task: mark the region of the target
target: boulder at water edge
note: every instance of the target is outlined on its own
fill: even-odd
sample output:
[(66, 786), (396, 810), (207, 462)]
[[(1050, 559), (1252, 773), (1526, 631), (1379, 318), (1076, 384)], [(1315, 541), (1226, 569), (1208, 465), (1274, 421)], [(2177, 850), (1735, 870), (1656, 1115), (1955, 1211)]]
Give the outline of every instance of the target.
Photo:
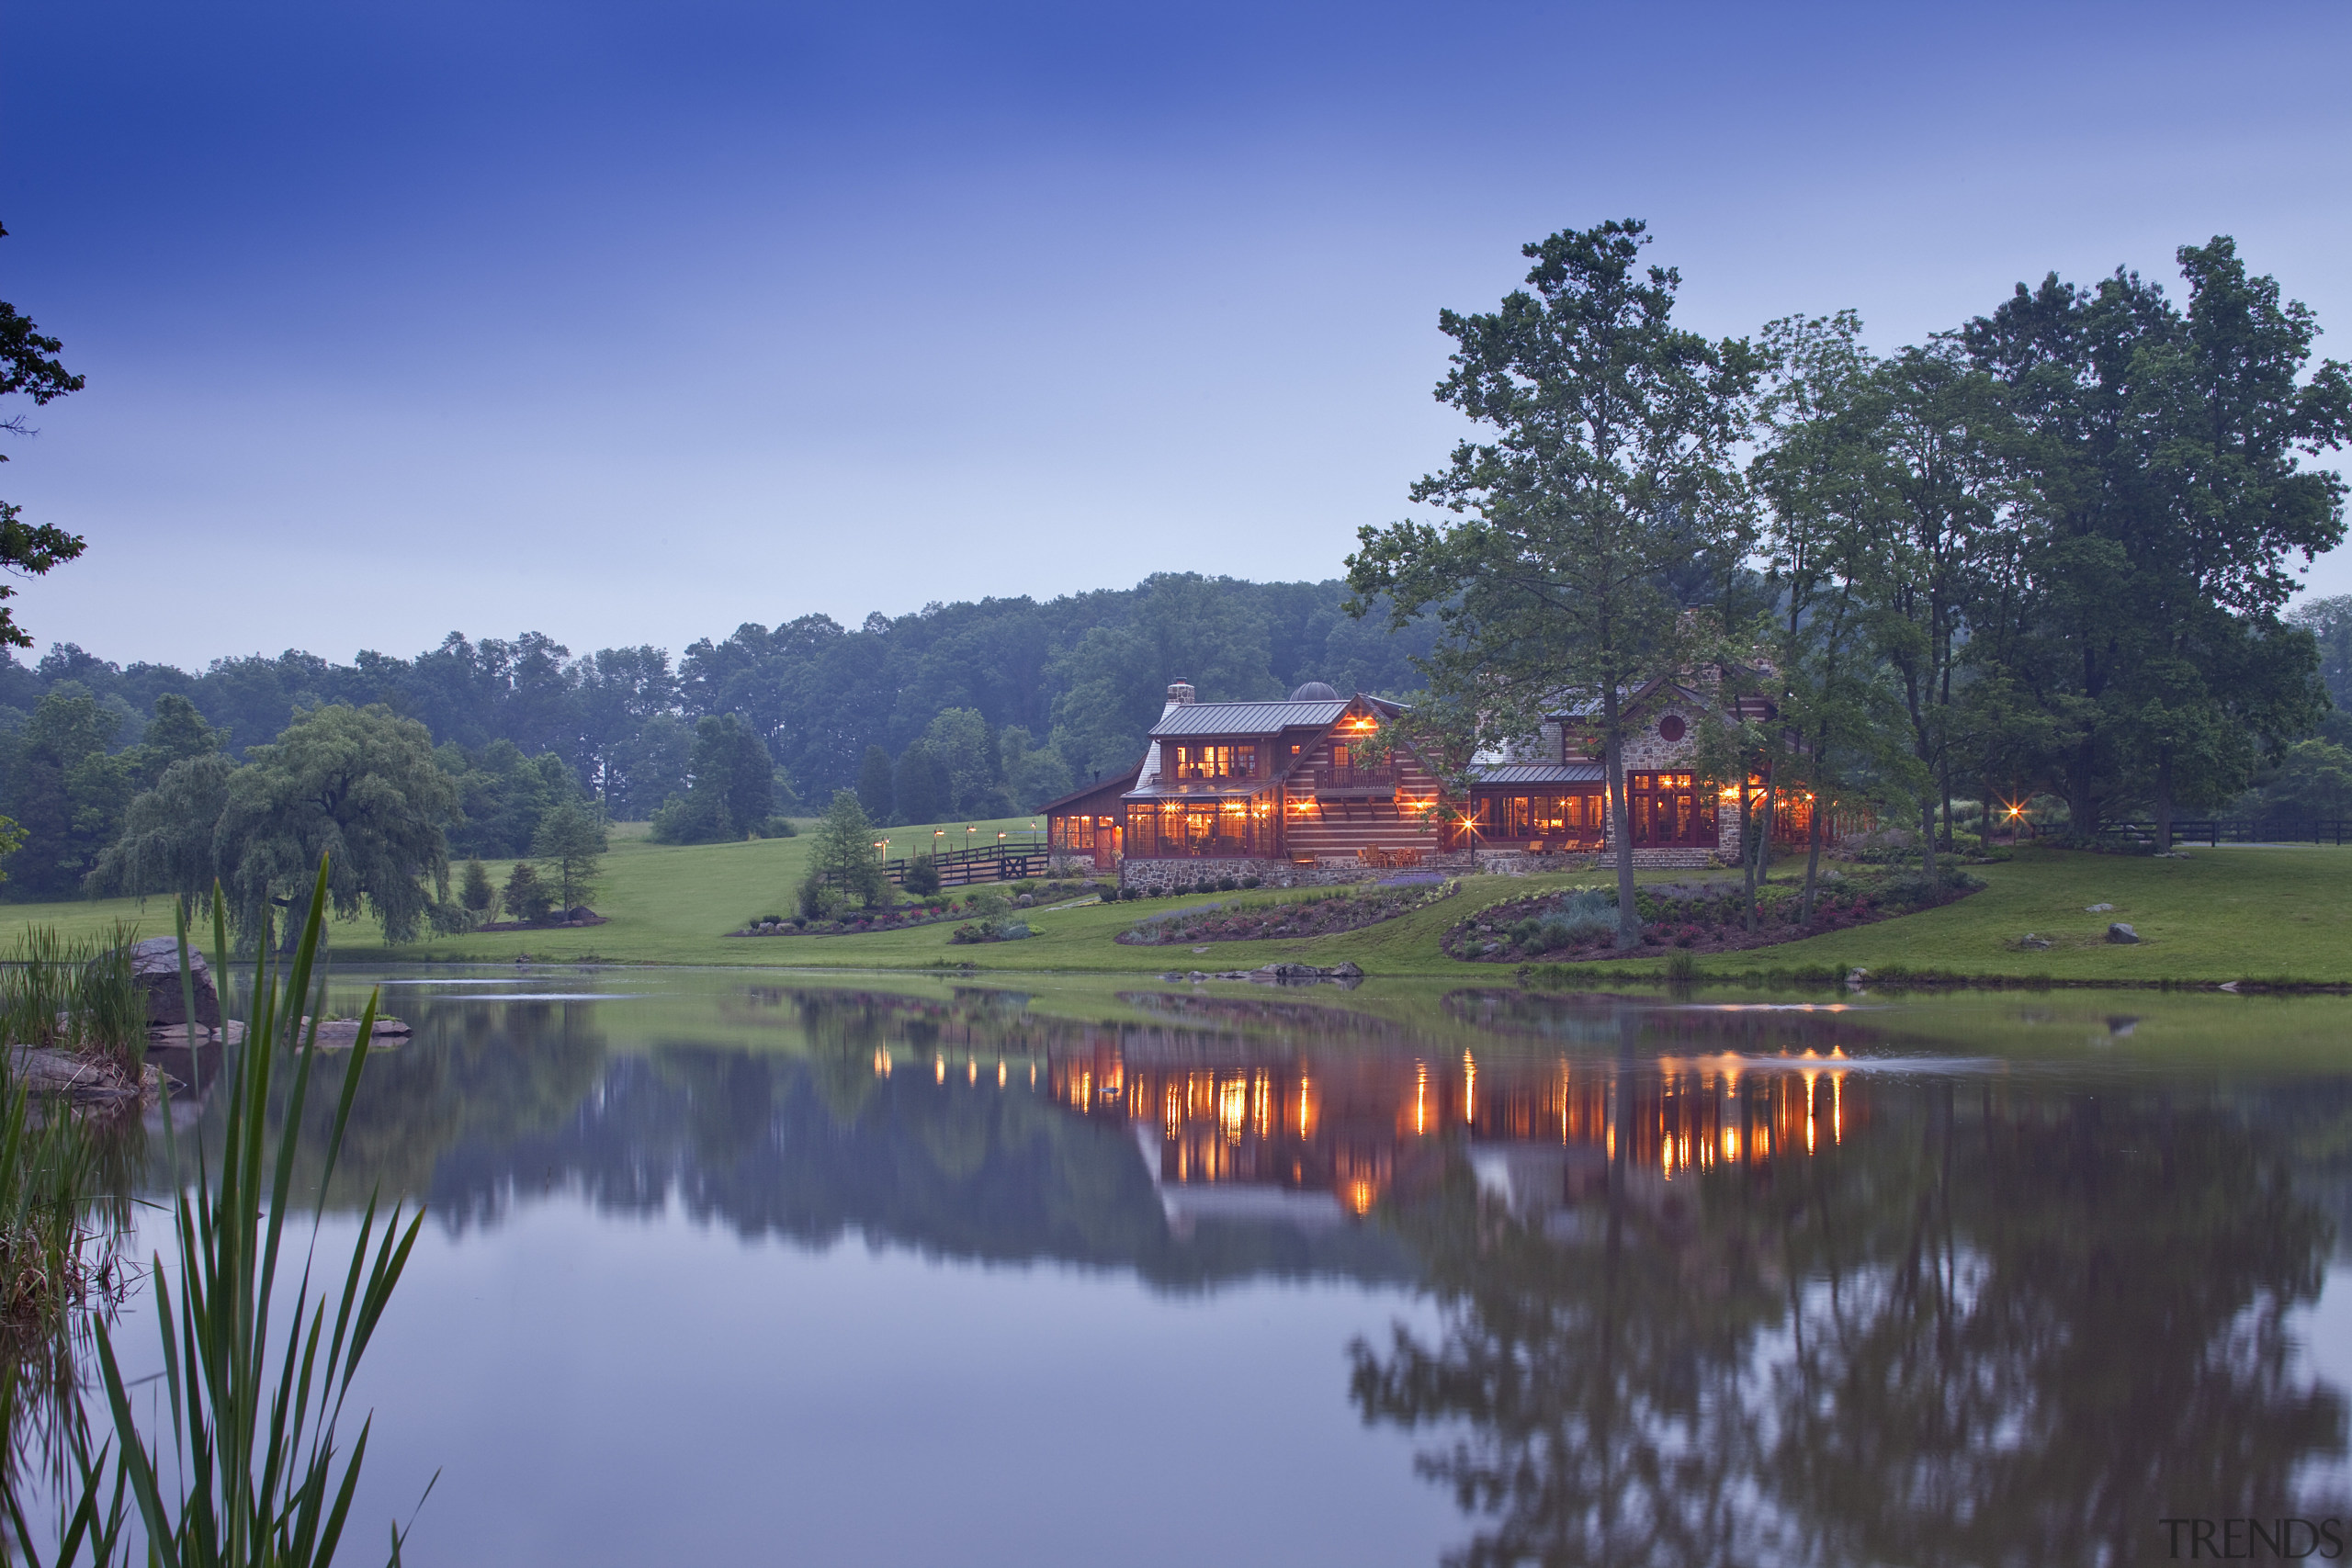
[[(144, 995), (147, 1024), (150, 1028), (189, 1023), (181, 977), (177, 939), (153, 938), (136, 943), (130, 950), (133, 979)], [(215, 986), (202, 953), (191, 948), (188, 958), (198, 1023), (217, 1028), (222, 1020)]]

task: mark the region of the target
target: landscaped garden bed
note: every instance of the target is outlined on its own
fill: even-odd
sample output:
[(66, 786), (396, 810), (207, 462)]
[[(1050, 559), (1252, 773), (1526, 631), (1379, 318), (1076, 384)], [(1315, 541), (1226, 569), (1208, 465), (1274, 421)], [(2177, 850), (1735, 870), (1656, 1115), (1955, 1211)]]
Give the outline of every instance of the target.
[(1399, 917), (1455, 894), (1458, 881), (1326, 891), (1272, 900), (1213, 906), (1147, 918), (1114, 939), (1123, 944), (1149, 946), (1316, 937), (1358, 930)]
[[(1082, 882), (1051, 881), (990, 885), (971, 890), (939, 894), (887, 908), (846, 911), (837, 919), (826, 919), (773, 914), (753, 918), (729, 937), (851, 935), (908, 929), (972, 919), (975, 914), (1008, 908), (1027, 908), (1077, 897), (1091, 890), (1094, 885)], [(958, 938), (962, 940), (1000, 940), (985, 938)]]
[[(1801, 888), (1775, 883), (1758, 890), (1757, 929), (1747, 930), (1746, 899), (1740, 883), (1729, 880), (1646, 886), (1636, 890), (1636, 904), (1642, 925), (1642, 952), (1677, 949), (1702, 954), (1769, 946), (1951, 903), (1984, 885), (1962, 873), (1949, 870), (1934, 884), (1917, 872), (1869, 875), (1846, 874), (1817, 887), (1813, 922), (1801, 922)], [(1448, 931), (1441, 944), (1448, 956), (1465, 962), (1518, 963), (1539, 959), (1558, 963), (1615, 956), (1616, 896), (1612, 889), (1592, 888), (1513, 900), (1489, 907)]]

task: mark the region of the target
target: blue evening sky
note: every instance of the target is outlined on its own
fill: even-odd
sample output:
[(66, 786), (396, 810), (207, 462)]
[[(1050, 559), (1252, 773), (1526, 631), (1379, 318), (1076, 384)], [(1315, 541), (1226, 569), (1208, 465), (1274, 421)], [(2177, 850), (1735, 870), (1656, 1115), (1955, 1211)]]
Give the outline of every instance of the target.
[[(2123, 264), (2170, 278), (2174, 246), (2225, 231), (2335, 331), (2322, 348), (2352, 358), (2346, 164), (2352, 7), (2313, 6), (1331, 5), (852, 6), (14, 1), (0, 53), (0, 293), (63, 339), (89, 389), (34, 415), (38, 437), (10, 442), (0, 493), (89, 537), (90, 551), (17, 602), (33, 633), (129, 661), (305, 648), (334, 658), (539, 628), (571, 646), (668, 645), (821, 610), (847, 622), (936, 600), (1125, 586), (1159, 569), (1280, 579), (1335, 575), (1359, 525), (1402, 516), (1408, 480), (1440, 463), (1457, 428), (1429, 395), (1444, 367), (1438, 308), (1487, 309), (1522, 274), (1521, 242), (1617, 215), (1649, 219), (1693, 325), (1728, 334), (1784, 313), (1858, 307), (1881, 348), (1956, 323), (2050, 269), (2084, 280)], [(2352, 592), (2352, 550), (2312, 571), (2322, 592)]]

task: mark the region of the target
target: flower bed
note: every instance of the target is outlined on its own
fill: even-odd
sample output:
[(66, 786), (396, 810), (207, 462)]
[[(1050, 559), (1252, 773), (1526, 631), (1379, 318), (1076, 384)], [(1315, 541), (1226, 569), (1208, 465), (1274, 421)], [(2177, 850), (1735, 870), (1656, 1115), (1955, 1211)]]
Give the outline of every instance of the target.
[[(1758, 891), (1757, 931), (1747, 931), (1745, 897), (1736, 881), (1652, 886), (1637, 889), (1636, 906), (1642, 923), (1642, 951), (1654, 953), (1668, 948), (1701, 953), (1728, 952), (1776, 944), (1903, 915), (1952, 902), (1984, 885), (1955, 871), (1931, 885), (1920, 874), (1840, 878), (1818, 887), (1813, 923), (1800, 923), (1801, 890), (1779, 884)], [(1490, 907), (1448, 931), (1441, 944), (1448, 956), (1465, 962), (1517, 963), (1538, 959), (1557, 963), (1606, 958), (1615, 955), (1614, 891), (1600, 889), (1519, 899)]]
[(1315, 937), (1356, 930), (1397, 918), (1458, 892), (1459, 882), (1448, 881), (1442, 884), (1381, 887), (1366, 891), (1333, 891), (1274, 902), (1215, 906), (1147, 919), (1114, 939), (1123, 944), (1153, 946)]

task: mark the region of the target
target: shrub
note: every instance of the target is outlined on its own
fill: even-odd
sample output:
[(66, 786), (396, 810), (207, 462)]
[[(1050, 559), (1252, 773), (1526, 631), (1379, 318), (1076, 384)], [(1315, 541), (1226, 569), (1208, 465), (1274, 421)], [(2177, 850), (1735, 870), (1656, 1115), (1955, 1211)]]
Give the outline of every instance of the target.
[(1241, 886), (1248, 889), (1254, 889), (1261, 886), (1262, 879), (1255, 875), (1241, 877)]
[(934, 858), (929, 854), (916, 856), (905, 873), (902, 886), (910, 894), (923, 897), (935, 897), (941, 890), (941, 883)]
[(1218, 891), (1234, 891), (1239, 886), (1238, 880), (1231, 876), (1225, 876), (1217, 879), (1216, 886)]

